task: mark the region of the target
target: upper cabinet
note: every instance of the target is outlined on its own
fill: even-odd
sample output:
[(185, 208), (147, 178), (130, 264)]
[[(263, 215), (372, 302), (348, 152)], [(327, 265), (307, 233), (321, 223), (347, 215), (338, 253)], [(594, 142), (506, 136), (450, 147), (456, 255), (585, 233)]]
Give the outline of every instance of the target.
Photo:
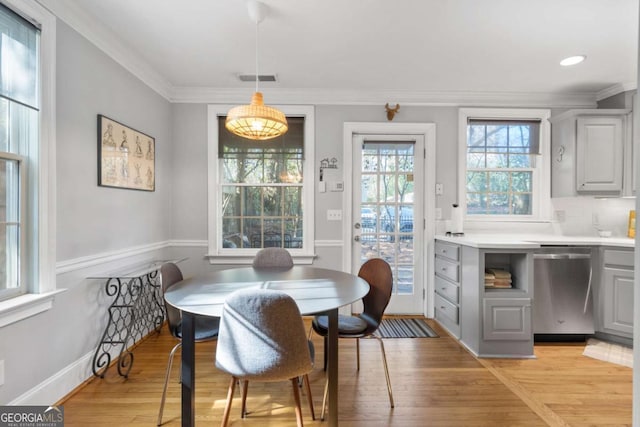
[(591, 109), (589, 110), (571, 110), (550, 119), (552, 126), (552, 197), (563, 197), (579, 195), (596, 195), (619, 196), (633, 195), (631, 167), (633, 163), (625, 160), (632, 157), (632, 146), (631, 129), (632, 123), (630, 109)]

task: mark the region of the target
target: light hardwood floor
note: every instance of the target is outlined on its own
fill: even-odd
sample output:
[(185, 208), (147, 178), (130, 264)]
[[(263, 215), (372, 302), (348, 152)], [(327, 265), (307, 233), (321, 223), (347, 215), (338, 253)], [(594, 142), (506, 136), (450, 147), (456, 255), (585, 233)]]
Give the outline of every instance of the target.
[[(535, 349), (536, 359), (476, 359), (434, 322), (428, 321), (441, 337), (425, 339), (384, 339), (396, 406), (390, 410), (378, 343), (374, 340), (361, 340), (361, 370), (356, 372), (355, 355), (355, 340), (340, 340), (340, 403), (339, 414), (340, 426), (546, 426), (612, 426), (631, 425), (632, 393), (632, 369), (581, 356), (585, 344), (559, 344), (537, 345)], [(94, 378), (60, 402), (64, 406), (65, 426), (155, 426), (168, 354), (176, 342), (164, 327), (160, 335), (152, 334), (134, 349), (134, 363), (128, 379), (120, 378), (113, 366), (104, 379)], [(249, 417), (241, 420), (238, 391), (231, 414), (230, 426), (296, 426), (290, 382), (279, 383), (251, 383), (248, 396)], [(197, 344), (196, 366), (196, 426), (219, 426), (224, 406), (229, 378), (214, 368), (215, 342)], [(170, 381), (163, 426), (180, 426), (179, 352)], [(324, 376), (322, 368), (322, 339), (314, 335), (317, 366), (310, 375), (316, 412), (320, 414)], [(303, 415), (307, 426), (327, 424), (312, 420), (303, 397)]]

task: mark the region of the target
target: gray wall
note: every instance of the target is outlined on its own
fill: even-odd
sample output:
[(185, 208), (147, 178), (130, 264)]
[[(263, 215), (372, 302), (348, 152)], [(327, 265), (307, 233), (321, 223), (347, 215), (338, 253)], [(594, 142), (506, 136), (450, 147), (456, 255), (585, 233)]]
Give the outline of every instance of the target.
[[(175, 143), (173, 150), (173, 167), (176, 172), (173, 181), (175, 202), (172, 209), (173, 225), (172, 238), (181, 241), (198, 240), (204, 242), (207, 238), (207, 106), (203, 104), (173, 104), (173, 136)], [(445, 194), (436, 198), (437, 207), (443, 207), (443, 217), (448, 217), (451, 204), (456, 203), (457, 169), (457, 107), (417, 107), (403, 106), (393, 122), (433, 122), (437, 128), (436, 166), (436, 181), (444, 184)], [(315, 167), (319, 167), (320, 159), (334, 157), (338, 159), (338, 170), (325, 170), (325, 180), (346, 181), (345, 171), (350, 170), (350, 165), (345, 165), (343, 159), (343, 123), (348, 122), (386, 122), (386, 114), (383, 106), (340, 106), (322, 105), (315, 108)], [(315, 240), (343, 240), (341, 224), (327, 221), (325, 212), (329, 209), (342, 209), (342, 192), (319, 193), (315, 193)], [(184, 246), (171, 249), (175, 257), (190, 257), (185, 265), (188, 275), (220, 267), (211, 266), (205, 258), (208, 248), (201, 246)], [(340, 247), (317, 246), (315, 264), (321, 267), (342, 267), (342, 251)]]
[[(57, 223), (57, 262), (65, 261), (168, 240), (171, 234), (170, 198), (171, 194), (171, 107), (169, 103), (65, 24), (58, 20), (57, 27)], [(51, 310), (0, 329), (0, 360), (5, 360), (5, 384), (0, 387), (0, 404), (6, 404), (64, 369), (95, 349), (105, 322), (107, 300), (103, 295), (102, 284), (84, 279), (93, 272), (76, 270), (57, 275), (57, 286), (68, 290), (56, 296)], [(156, 138), (156, 192), (147, 192), (97, 187), (97, 116), (99, 112)], [(55, 403), (50, 400), (40, 404)], [(99, 268), (110, 267), (107, 263)]]

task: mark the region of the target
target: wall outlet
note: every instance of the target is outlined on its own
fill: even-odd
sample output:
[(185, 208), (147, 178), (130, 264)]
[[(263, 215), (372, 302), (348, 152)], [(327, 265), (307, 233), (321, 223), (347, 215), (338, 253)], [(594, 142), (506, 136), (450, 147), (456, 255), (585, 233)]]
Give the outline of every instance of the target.
[(327, 210), (327, 220), (330, 221), (341, 221), (342, 219), (342, 210)]
[(562, 210), (555, 210), (554, 213), (554, 217), (555, 221), (560, 222), (560, 223), (565, 222), (566, 218), (566, 211)]
[(436, 183), (435, 189), (436, 195), (443, 195), (443, 184), (441, 183)]
[(0, 386), (2, 386), (3, 385), (5, 380), (4, 371), (4, 360), (0, 360)]

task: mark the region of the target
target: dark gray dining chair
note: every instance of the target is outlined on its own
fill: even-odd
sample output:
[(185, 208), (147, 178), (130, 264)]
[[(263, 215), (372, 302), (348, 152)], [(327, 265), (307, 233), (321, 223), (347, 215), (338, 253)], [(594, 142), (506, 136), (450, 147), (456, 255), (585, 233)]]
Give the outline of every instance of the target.
[(227, 298), (224, 305), (215, 357), (215, 364), (217, 368), (231, 375), (226, 404), (221, 425), (225, 427), (228, 422), (236, 383), (243, 380), (242, 395), (242, 415), (246, 414), (245, 407), (249, 381), (274, 382), (288, 380), (292, 383), (297, 423), (299, 427), (303, 426), (302, 414), (298, 386), (298, 377), (302, 376), (307, 384), (307, 396), (312, 407), (312, 397), (310, 391), (308, 375), (313, 366), (302, 318), (296, 303), (290, 296), (281, 291), (261, 289), (243, 289), (235, 292)]
[[(360, 362), (359, 339), (369, 337), (377, 338), (380, 346), (391, 409), (394, 407), (394, 402), (384, 344), (381, 338), (374, 334), (379, 327), (385, 310), (391, 298), (393, 283), (393, 277), (391, 269), (387, 262), (379, 258), (374, 258), (366, 261), (360, 268), (358, 275), (370, 284), (370, 289), (367, 295), (362, 299), (364, 307), (362, 313), (355, 316), (349, 316), (339, 315), (338, 328), (339, 338), (356, 338), (357, 369), (360, 370)], [(315, 332), (324, 337), (325, 341), (325, 356), (326, 354), (326, 343), (328, 332), (328, 316), (315, 316), (312, 322), (312, 327)], [(328, 387), (325, 385), (321, 418), (324, 418)]]
[[(182, 344), (181, 312), (177, 309), (165, 302), (164, 305), (166, 310), (168, 327), (171, 334), (179, 341), (170, 352), (168, 361), (160, 407), (157, 422), (158, 427), (162, 424), (163, 413), (167, 390), (168, 383), (175, 354)], [(218, 334), (220, 319), (215, 317), (195, 316), (195, 343), (215, 340)], [(174, 263), (166, 263), (161, 266), (161, 281), (163, 294), (174, 285), (183, 279), (182, 273), (178, 266)]]
[(261, 249), (255, 256), (252, 264), (254, 268), (290, 268), (294, 266), (293, 260), (289, 252), (283, 248), (270, 247)]

